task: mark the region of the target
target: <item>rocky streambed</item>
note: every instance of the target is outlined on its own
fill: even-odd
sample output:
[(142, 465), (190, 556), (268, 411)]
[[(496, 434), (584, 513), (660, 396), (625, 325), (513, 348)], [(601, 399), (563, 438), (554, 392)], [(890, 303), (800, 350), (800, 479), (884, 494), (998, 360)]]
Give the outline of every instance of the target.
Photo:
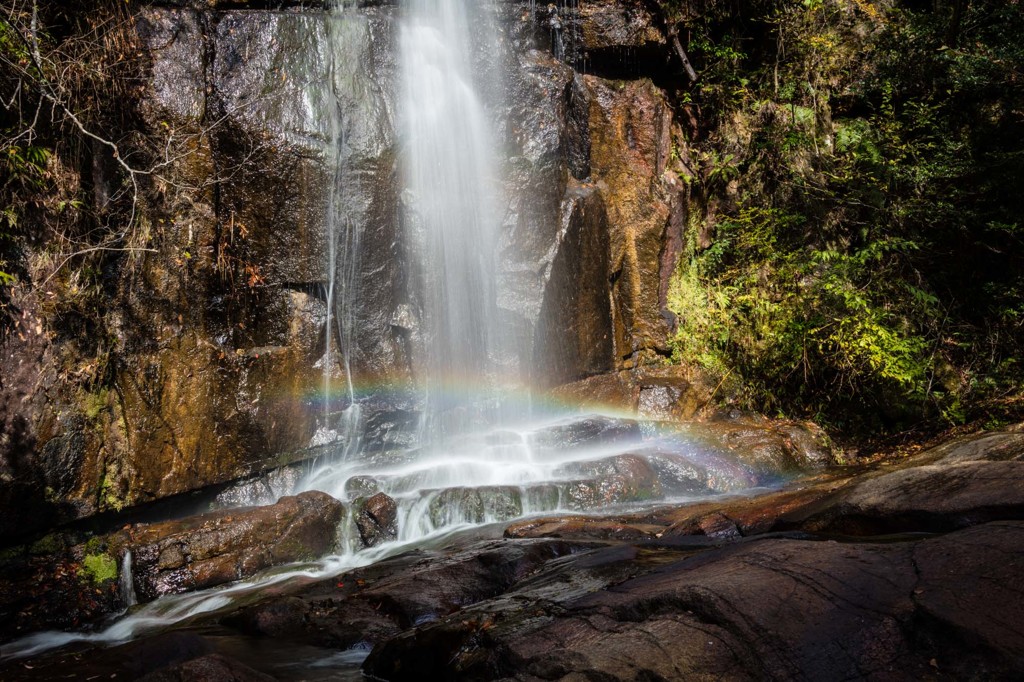
[[(81, 642), (70, 649), (4, 663), (2, 679), (67, 679), (67, 674), (123, 679), (169, 680), (357, 679), (363, 673), (377, 679), (603, 679), (1016, 679), (1024, 673), (1024, 598), (1018, 586), (1024, 563), (1024, 426), (958, 438), (908, 458), (807, 472), (780, 489), (710, 498), (619, 514), (560, 514), (489, 526), (336, 575), (277, 582), (224, 610), (198, 615), (177, 628), (107, 649)], [(314, 493), (275, 505), (333, 504)]]

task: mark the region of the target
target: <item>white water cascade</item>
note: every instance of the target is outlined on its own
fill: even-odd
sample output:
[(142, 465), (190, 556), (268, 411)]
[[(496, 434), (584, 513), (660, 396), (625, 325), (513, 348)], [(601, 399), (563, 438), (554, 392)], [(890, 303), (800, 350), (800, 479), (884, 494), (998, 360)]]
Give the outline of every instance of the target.
[[(498, 151), (491, 118), (499, 107), (502, 75), (480, 73), (481, 50), (495, 51), (500, 43), (489, 5), (465, 0), (406, 0), (397, 33), (400, 71), (395, 95), (405, 237), (411, 254), (410, 273), (423, 344), (414, 383), (421, 397), (422, 412), (416, 454), (369, 461), (348, 444), (346, 454), (317, 471), (305, 485), (348, 500), (355, 494), (348, 483), (357, 478), (394, 497), (399, 504), (399, 537), (409, 543), (451, 527), (495, 519), (450, 503), (444, 513), (437, 512), (443, 490), (510, 483), (526, 485), (550, 479), (554, 464), (537, 466), (531, 453), (523, 399), (509, 400), (518, 379), (511, 357), (518, 353), (496, 305), (497, 277), (496, 256), (504, 208)], [(348, 234), (349, 224), (334, 209), (330, 258), (351, 262), (358, 238), (337, 241), (337, 233)], [(339, 289), (339, 295), (358, 296), (355, 284)], [(526, 503), (526, 509), (553, 509), (550, 500), (546, 506)], [(353, 301), (338, 299), (341, 309)]]
[(426, 393), (423, 442), (437, 446), (447, 437), (465, 432), (491, 405), (471, 404), (493, 386), (495, 341), (500, 333), (495, 302), (495, 251), (501, 219), (498, 212), (496, 144), (472, 66), (473, 38), (492, 46), (496, 35), (485, 12), (477, 4), (458, 0), (409, 0), (400, 38), (402, 77), (400, 104), (408, 232), (420, 257), (423, 318), (427, 332), (423, 386)]

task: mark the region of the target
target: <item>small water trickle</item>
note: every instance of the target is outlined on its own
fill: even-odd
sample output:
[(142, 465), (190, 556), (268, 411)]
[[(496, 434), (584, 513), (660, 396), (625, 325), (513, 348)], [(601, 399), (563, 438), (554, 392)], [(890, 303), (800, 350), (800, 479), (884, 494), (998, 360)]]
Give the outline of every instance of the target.
[[(575, 66), (583, 61), (582, 47), (579, 41), (579, 0), (561, 0), (548, 6), (548, 16), (547, 25), (551, 32), (551, 52), (559, 60)], [(531, 10), (531, 21), (537, 16)]]
[(326, 308), (325, 351), (322, 361), (324, 405), (323, 423), (318, 430), (319, 446), (328, 437), (343, 444), (343, 456), (358, 446), (362, 417), (356, 397), (353, 373), (353, 356), (356, 309), (359, 293), (359, 269), (363, 226), (351, 216), (353, 172), (348, 161), (348, 119), (342, 103), (362, 86), (358, 62), (353, 61), (347, 51), (348, 45), (358, 37), (362, 22), (356, 11), (356, 0), (337, 0), (330, 11), (327, 20), (327, 53), (328, 75), (325, 115), (328, 140), (326, 153), (328, 164), (333, 171), (326, 210), (326, 284), (324, 294)]
[(138, 601), (134, 585), (134, 579), (132, 569), (132, 554), (130, 549), (127, 549), (122, 557), (119, 580), (119, 591), (121, 599), (127, 608), (137, 605)]

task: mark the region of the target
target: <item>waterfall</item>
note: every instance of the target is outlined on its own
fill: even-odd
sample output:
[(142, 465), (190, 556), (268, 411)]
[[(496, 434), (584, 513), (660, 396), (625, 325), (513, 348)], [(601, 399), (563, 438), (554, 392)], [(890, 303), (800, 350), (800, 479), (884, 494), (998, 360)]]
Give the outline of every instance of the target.
[(431, 444), (478, 424), (495, 405), (487, 393), (495, 381), (494, 348), (498, 330), (495, 300), (495, 251), (500, 223), (497, 198), (498, 177), (494, 138), (472, 67), (473, 39), (493, 46), (496, 41), (494, 28), (480, 5), (462, 0), (408, 0), (401, 36), (402, 86), (400, 104), (408, 234), (421, 260), (422, 312), (426, 334), (425, 364), (423, 382), (425, 392), (424, 441)]
[(127, 609), (139, 603), (138, 602), (134, 586), (134, 582), (132, 570), (132, 554), (130, 549), (126, 549), (123, 557), (121, 563), (119, 579), (119, 594)]

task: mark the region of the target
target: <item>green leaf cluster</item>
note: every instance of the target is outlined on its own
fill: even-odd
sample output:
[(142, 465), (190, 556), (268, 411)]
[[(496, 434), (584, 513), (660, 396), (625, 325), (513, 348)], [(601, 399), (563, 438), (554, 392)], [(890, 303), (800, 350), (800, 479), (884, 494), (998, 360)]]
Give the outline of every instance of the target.
[[(1017, 4), (981, 0), (965, 4), (962, 23), (950, 26), (954, 2), (939, 2), (941, 12), (908, 3), (881, 3), (868, 0), (816, 0), (802, 3), (761, 2), (709, 11), (690, 27), (699, 36), (689, 44), (705, 82), (688, 96), (701, 108), (709, 129), (698, 145), (704, 165), (694, 182), (705, 211), (690, 227), (689, 250), (672, 283), (669, 303), (679, 320), (674, 359), (738, 381), (733, 398), (753, 408), (814, 418), (858, 432), (996, 418), (1004, 407), (1019, 402), (1024, 334), (1024, 192), (1024, 81), (1023, 14)], [(742, 46), (742, 52), (723, 52), (722, 44)]]

